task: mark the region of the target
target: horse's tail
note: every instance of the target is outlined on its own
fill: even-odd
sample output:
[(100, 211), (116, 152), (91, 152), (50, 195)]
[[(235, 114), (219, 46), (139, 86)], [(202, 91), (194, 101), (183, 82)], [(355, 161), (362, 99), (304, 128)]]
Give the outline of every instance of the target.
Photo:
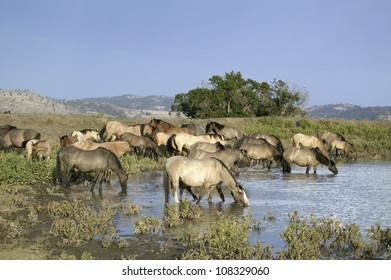
[(176, 134), (171, 135), (167, 141), (167, 148), (168, 152), (172, 154), (173, 153), (177, 151), (178, 151), (178, 147), (175, 140)]
[(163, 172), (163, 183), (165, 195), (165, 203), (168, 204), (169, 202), (170, 183), (170, 179), (166, 169), (166, 162), (164, 163)]
[(27, 159), (31, 159), (32, 156), (33, 144), (36, 140), (32, 139), (34, 140), (30, 140), (26, 143), (25, 147), (26, 146), (27, 155)]
[(107, 141), (106, 140), (106, 125), (104, 125), (102, 129), (99, 131), (99, 135), (103, 142)]

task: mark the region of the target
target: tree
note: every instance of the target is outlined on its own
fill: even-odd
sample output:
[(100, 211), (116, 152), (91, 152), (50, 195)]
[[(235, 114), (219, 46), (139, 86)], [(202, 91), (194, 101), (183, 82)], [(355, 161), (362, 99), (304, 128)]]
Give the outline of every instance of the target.
[(233, 117), (245, 117), (260, 116), (281, 115), (286, 116), (303, 112), (296, 107), (305, 101), (305, 95), (300, 91), (291, 91), (286, 83), (280, 80), (274, 80), (270, 86), (267, 82), (260, 83), (251, 79), (244, 79), (240, 72), (233, 72), (227, 73), (222, 77), (215, 75), (210, 78), (207, 86), (193, 89), (186, 93), (180, 93), (175, 96), (174, 104), (170, 107), (172, 112), (181, 112), (188, 117), (193, 118)]

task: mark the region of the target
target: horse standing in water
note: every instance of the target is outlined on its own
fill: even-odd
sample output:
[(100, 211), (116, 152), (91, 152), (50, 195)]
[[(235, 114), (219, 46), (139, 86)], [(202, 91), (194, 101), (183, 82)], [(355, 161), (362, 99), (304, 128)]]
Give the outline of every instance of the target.
[(284, 151), (283, 156), (287, 165), (283, 165), (283, 172), (291, 172), (291, 164), (294, 163), (299, 166), (306, 167), (306, 173), (308, 174), (311, 168), (313, 168), (315, 174), (317, 171), (317, 167), (319, 164), (327, 166), (330, 171), (335, 174), (338, 174), (338, 171), (336, 167), (335, 162), (331, 160), (320, 152), (319, 150), (314, 148), (308, 149), (302, 149), (293, 147)]
[(338, 156), (338, 151), (342, 151), (343, 152), (342, 157), (346, 159), (349, 159), (351, 154), (352, 156), (353, 154), (353, 159), (356, 160), (356, 151), (354, 147), (351, 143), (348, 142), (343, 140), (338, 140), (336, 139), (329, 142), (332, 154), (334, 154), (336, 160)]
[[(69, 177), (71, 170), (76, 169), (84, 173), (94, 172), (95, 174), (92, 181), (90, 191), (93, 191), (95, 185), (100, 177), (100, 182), (99, 191), (101, 191), (103, 178), (106, 171), (110, 170), (114, 171), (117, 175), (123, 192), (125, 192), (127, 188), (127, 175), (118, 158), (110, 151), (104, 148), (100, 148), (90, 151), (86, 151), (73, 146), (69, 146), (60, 150), (57, 155), (57, 163), (56, 167), (57, 173), (57, 177), (67, 188), (69, 185)], [(64, 167), (64, 174), (61, 173), (61, 167)]]
[(249, 201), (244, 189), (235, 179), (233, 175), (225, 165), (219, 160), (215, 158), (199, 159), (189, 158), (181, 156), (174, 156), (166, 160), (163, 173), (165, 194), (165, 199), (166, 203), (169, 203), (169, 193), (171, 188), (176, 203), (179, 203), (177, 191), (180, 189), (180, 197), (182, 200), (182, 195), (185, 188), (189, 191), (191, 191), (191, 187), (202, 187), (203, 191), (198, 200), (199, 202), (202, 198), (204, 193), (208, 190), (208, 201), (211, 202), (211, 191), (215, 188), (219, 189), (220, 196), (224, 202), (221, 190), (221, 184), (224, 183), (229, 187), (235, 200), (245, 206), (249, 206)]
[(41, 134), (35, 130), (33, 129), (20, 129), (10, 125), (6, 125), (4, 126), (0, 126), (0, 137), (3, 137), (3, 148), (7, 149), (12, 147), (17, 148), (23, 148), (26, 146), (27, 142), (33, 139), (35, 139), (39, 140), (41, 136)]
[(319, 148), (319, 149), (322, 153), (324, 155), (329, 158), (329, 153), (326, 147), (323, 143), (318, 137), (314, 136), (307, 135), (299, 133), (298, 133), (293, 136), (293, 147), (298, 148), (302, 147), (307, 148)]
[(236, 140), (236, 141), (243, 136), (243, 132), (238, 128), (229, 127), (225, 127), (224, 125), (217, 122), (211, 121), (213, 122), (209, 122), (206, 126), (206, 133), (212, 132), (216, 134), (222, 135), (226, 140)]

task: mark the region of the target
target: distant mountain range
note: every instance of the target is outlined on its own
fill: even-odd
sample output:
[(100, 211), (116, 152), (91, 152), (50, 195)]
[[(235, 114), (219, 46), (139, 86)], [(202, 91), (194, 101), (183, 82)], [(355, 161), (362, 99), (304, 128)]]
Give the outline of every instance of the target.
[[(69, 100), (48, 98), (27, 90), (0, 90), (0, 113), (4, 112), (19, 113), (34, 112), (64, 114), (104, 114), (116, 117), (127, 118), (165, 117), (169, 117), (170, 108), (174, 101), (174, 97), (156, 95), (151, 96), (124, 95), (109, 97), (88, 98)], [(348, 104), (333, 104), (335, 105), (312, 106), (306, 109), (308, 118), (331, 118), (379, 120), (384, 120), (391, 121), (391, 106), (364, 107)]]

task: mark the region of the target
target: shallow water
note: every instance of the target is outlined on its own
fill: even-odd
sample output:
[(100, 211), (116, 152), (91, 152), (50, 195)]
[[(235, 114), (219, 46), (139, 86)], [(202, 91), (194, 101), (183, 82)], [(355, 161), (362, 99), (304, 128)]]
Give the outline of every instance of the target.
[[(200, 204), (205, 213), (202, 218), (191, 222), (190, 227), (199, 231), (205, 231), (211, 222), (215, 220), (218, 212), (238, 217), (242, 215), (251, 215), (257, 220), (261, 222), (262, 229), (261, 233), (254, 233), (250, 238), (252, 242), (261, 241), (274, 245), (277, 249), (284, 245), (279, 236), (288, 224), (288, 214), (297, 210), (300, 215), (307, 217), (314, 213), (317, 217), (333, 217), (344, 223), (356, 223), (363, 231), (378, 223), (383, 227), (391, 227), (391, 162), (377, 161), (367, 161), (347, 164), (337, 163), (339, 174), (335, 175), (328, 171), (327, 167), (318, 167), (318, 174), (305, 174), (305, 168), (293, 167), (291, 174), (283, 174), (279, 168), (268, 170), (258, 167), (242, 169), (238, 179), (244, 187), (248, 195), (251, 205), (247, 207), (242, 207), (234, 202), (227, 188), (223, 187), (227, 201), (222, 203), (216, 191), (210, 205), (205, 197)], [(126, 196), (118, 195), (119, 186), (103, 187), (103, 198), (116, 202), (131, 201), (142, 206), (141, 214), (134, 217), (124, 216), (120, 210), (117, 214), (115, 220), (119, 236), (128, 237), (133, 234), (133, 222), (143, 216), (154, 216), (163, 221), (164, 196), (162, 172), (146, 172), (130, 177), (128, 183), (128, 192)], [(275, 220), (270, 221), (266, 218), (269, 211), (275, 215)], [(185, 197), (191, 200), (191, 196), (185, 192)], [(173, 203), (172, 194), (169, 201)], [(170, 234), (170, 230), (164, 234)]]

